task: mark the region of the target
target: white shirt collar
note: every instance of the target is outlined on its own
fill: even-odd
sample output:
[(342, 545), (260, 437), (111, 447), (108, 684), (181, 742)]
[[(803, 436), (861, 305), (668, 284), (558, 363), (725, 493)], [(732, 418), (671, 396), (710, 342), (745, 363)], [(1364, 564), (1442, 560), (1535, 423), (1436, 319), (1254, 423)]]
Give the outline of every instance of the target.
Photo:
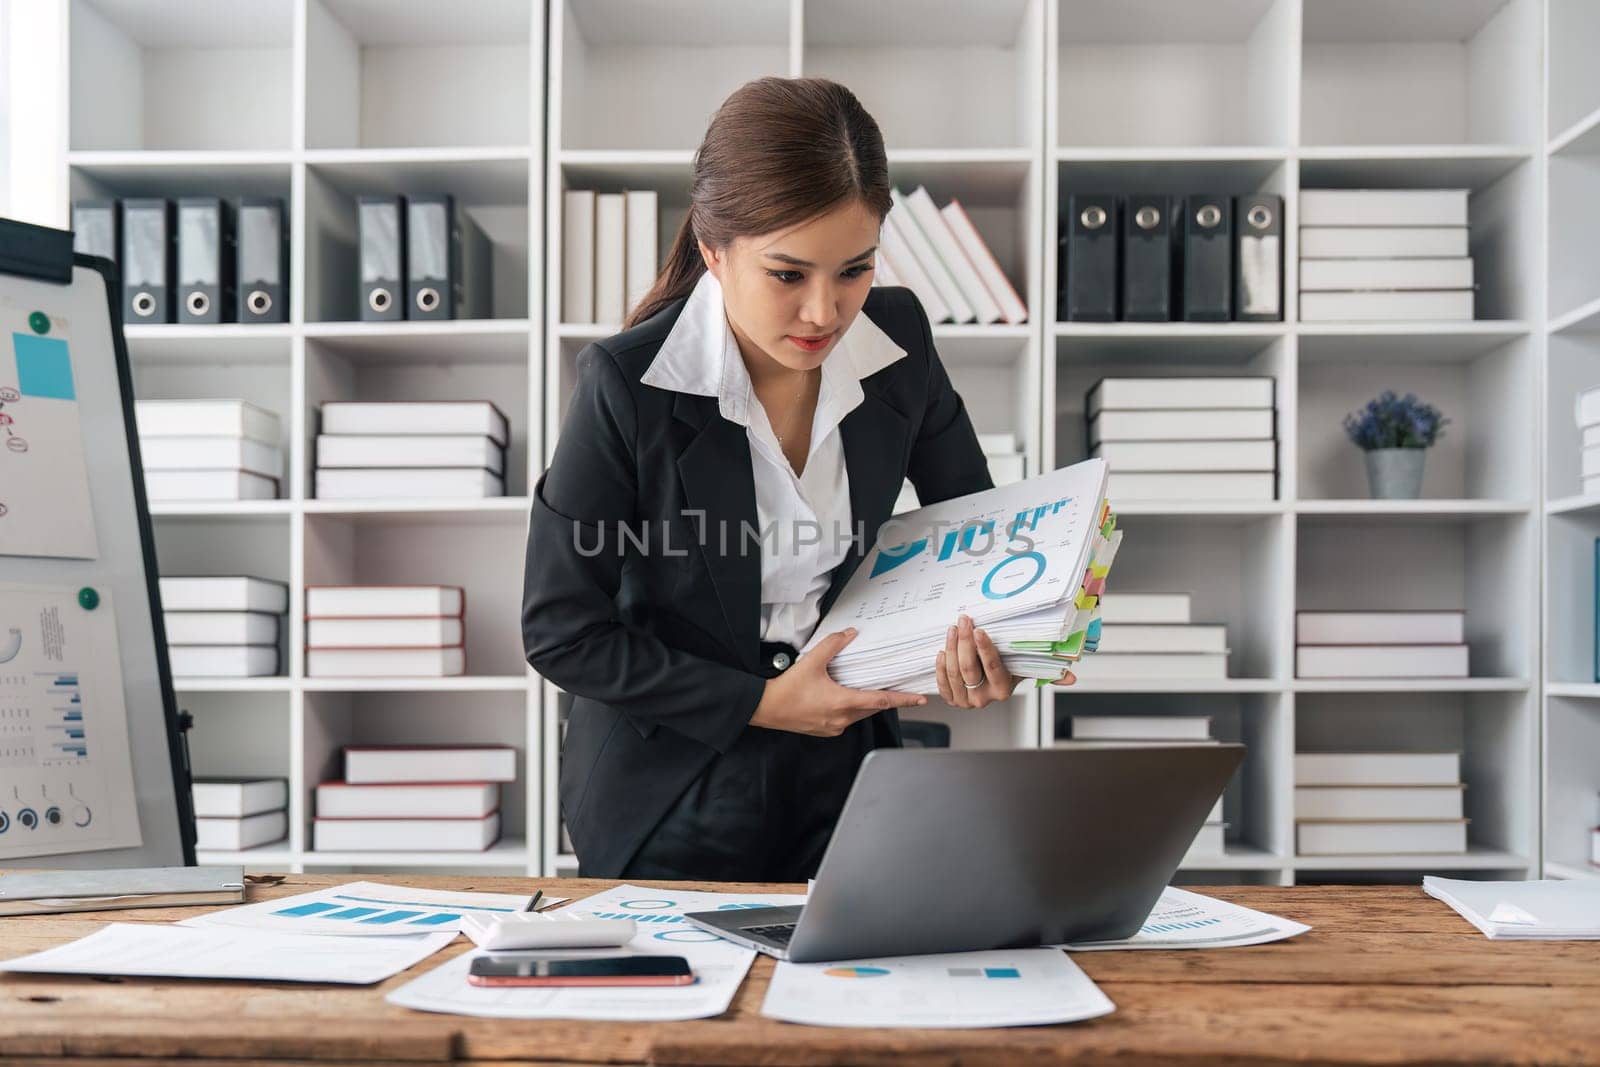
[[(748, 428), (753, 397), (750, 380), (725, 311), (720, 284), (709, 271), (700, 278), (676, 322), (640, 381), (644, 384), (668, 390), (718, 398), (721, 416)], [(859, 382), (908, 354), (864, 314), (858, 314), (822, 364), (823, 387), (819, 397), (817, 427), (832, 427), (864, 399)]]

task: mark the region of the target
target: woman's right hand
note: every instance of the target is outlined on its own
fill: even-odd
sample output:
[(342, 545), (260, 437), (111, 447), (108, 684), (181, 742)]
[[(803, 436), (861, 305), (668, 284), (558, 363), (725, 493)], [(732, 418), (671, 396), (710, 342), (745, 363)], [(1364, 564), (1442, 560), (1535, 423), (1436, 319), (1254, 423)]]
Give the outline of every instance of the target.
[(792, 667), (776, 678), (769, 679), (750, 725), (819, 737), (836, 737), (857, 721), (883, 710), (924, 705), (928, 700), (924, 695), (894, 691), (853, 689), (837, 684), (827, 672), (828, 663), (856, 636), (856, 630), (851, 628), (830, 634), (809, 653), (798, 658)]

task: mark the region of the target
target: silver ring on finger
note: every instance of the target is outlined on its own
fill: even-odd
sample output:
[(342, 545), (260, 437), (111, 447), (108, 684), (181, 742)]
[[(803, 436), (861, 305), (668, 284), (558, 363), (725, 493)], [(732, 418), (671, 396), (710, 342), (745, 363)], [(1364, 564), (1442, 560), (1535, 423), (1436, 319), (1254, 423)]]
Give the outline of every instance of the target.
[(980, 679), (980, 681), (976, 683), (967, 683), (963, 678), (963, 685), (967, 690), (971, 690), (979, 688), (984, 684), (984, 679)]

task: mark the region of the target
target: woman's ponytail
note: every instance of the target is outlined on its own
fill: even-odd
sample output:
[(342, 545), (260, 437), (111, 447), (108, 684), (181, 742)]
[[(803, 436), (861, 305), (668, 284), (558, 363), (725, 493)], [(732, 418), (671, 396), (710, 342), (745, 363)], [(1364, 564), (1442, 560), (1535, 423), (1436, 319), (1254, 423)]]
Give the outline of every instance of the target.
[(649, 291), (626, 317), (623, 328), (629, 328), (654, 315), (671, 303), (689, 295), (706, 270), (694, 233), (692, 211), (683, 221), (674, 240), (666, 262)]

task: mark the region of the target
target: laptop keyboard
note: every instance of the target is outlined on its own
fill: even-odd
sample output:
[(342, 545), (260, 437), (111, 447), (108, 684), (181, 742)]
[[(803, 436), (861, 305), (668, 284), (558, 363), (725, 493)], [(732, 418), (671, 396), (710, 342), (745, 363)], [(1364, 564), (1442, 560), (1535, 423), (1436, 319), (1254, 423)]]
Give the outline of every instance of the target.
[(776, 944), (786, 946), (790, 941), (797, 924), (793, 923), (747, 927), (742, 928), (744, 933)]

